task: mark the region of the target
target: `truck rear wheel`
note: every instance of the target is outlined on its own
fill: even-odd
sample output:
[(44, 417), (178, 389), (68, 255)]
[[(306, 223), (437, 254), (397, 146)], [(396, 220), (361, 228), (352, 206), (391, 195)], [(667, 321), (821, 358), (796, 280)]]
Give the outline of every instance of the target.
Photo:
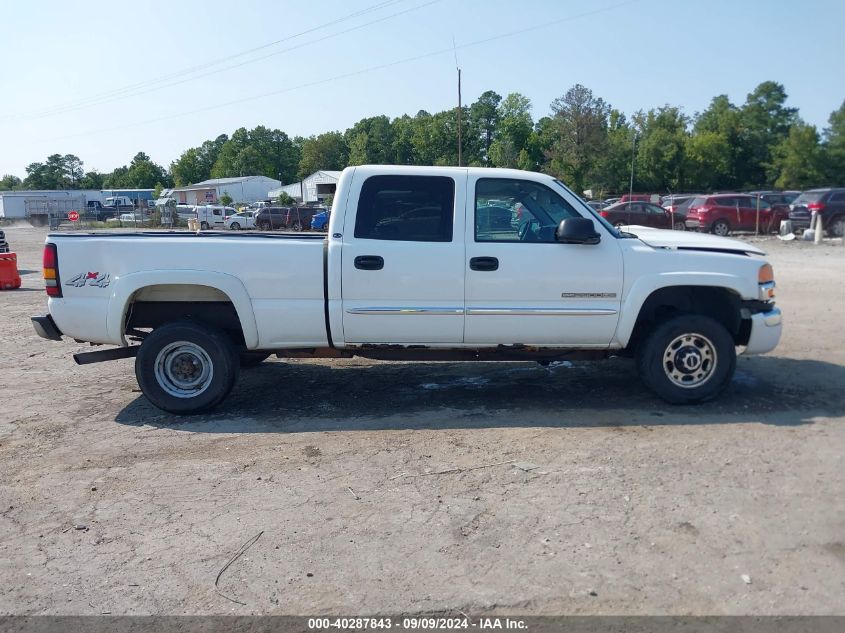
[(213, 409), (226, 397), (233, 387), (239, 372), (239, 358), (229, 338), (221, 331), (202, 324), (189, 321), (179, 321), (157, 328), (145, 338), (137, 354), (135, 365), (136, 378), (143, 394), (158, 408), (177, 414), (195, 414)]
[(702, 402), (715, 398), (726, 388), (733, 376), (736, 363), (736, 352), (733, 338), (722, 324), (707, 316), (689, 314), (676, 317), (657, 326), (644, 340), (637, 351), (637, 365), (641, 379), (646, 386), (665, 401), (674, 404), (688, 404)]

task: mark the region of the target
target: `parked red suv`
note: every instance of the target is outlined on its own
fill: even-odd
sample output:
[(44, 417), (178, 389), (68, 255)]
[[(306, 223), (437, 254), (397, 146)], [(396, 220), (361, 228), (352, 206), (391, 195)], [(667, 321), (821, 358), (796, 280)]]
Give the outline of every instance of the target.
[[(696, 197), (690, 205), (687, 214), (686, 223), (687, 229), (713, 233), (724, 237), (734, 231), (755, 231), (758, 227), (761, 232), (769, 233), (778, 227), (780, 220), (788, 218), (788, 211), (782, 208), (772, 209), (771, 205), (761, 197), (745, 194), (717, 194)], [(759, 210), (759, 226), (758, 223), (758, 208)]]

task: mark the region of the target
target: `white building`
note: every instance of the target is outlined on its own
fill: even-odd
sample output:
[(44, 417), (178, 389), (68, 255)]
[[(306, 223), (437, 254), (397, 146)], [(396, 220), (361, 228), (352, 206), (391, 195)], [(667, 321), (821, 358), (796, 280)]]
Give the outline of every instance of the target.
[(274, 201), (283, 192), (302, 203), (321, 202), (329, 195), (334, 195), (341, 171), (321, 170), (308, 176), (300, 182), (286, 185), (268, 192), (268, 197)]
[(191, 205), (213, 203), (218, 203), (220, 197), (226, 194), (235, 202), (251, 203), (267, 199), (267, 193), (270, 189), (279, 187), (282, 182), (263, 176), (245, 176), (243, 177), (210, 179), (185, 187), (179, 187), (172, 189), (171, 196), (178, 204), (187, 204)]
[(0, 191), (0, 218), (13, 219), (20, 219), (45, 215), (62, 215), (72, 210), (84, 211), (88, 201), (98, 201), (102, 203), (104, 199), (102, 192), (98, 190), (32, 190), (30, 191)]

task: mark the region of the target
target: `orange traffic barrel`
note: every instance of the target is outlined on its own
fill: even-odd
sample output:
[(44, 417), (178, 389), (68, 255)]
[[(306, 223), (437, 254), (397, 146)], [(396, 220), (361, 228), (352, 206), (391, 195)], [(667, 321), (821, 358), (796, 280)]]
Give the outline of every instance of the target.
[(0, 290), (15, 289), (21, 287), (21, 280), (17, 266), (17, 258), (15, 253), (0, 253)]

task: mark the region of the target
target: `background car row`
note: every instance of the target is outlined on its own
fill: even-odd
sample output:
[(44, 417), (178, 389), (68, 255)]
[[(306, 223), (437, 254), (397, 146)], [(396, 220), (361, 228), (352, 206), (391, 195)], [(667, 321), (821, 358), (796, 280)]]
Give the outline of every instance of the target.
[(791, 220), (793, 230), (809, 229), (814, 212), (822, 218), (823, 228), (830, 237), (845, 237), (845, 188), (821, 188), (804, 192), (792, 191), (754, 191), (746, 193), (676, 194), (661, 197), (647, 194), (636, 194), (587, 203), (614, 226), (637, 225), (709, 232), (723, 237), (737, 231), (768, 233), (777, 232), (783, 220)]

